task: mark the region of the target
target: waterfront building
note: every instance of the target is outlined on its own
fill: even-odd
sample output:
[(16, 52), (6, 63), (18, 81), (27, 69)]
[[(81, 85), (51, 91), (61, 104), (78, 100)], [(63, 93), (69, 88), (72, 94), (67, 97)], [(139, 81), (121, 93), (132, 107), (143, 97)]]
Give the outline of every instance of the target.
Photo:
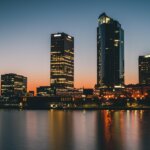
[(65, 33), (54, 33), (56, 34), (51, 34), (51, 51), (50, 72), (50, 77), (51, 85), (52, 89), (55, 89), (63, 91), (63, 90), (65, 91), (69, 89), (73, 89), (74, 87), (74, 37), (71, 36)]
[(128, 84), (130, 85), (126, 85), (125, 91), (126, 90), (127, 97), (135, 99), (141, 99), (145, 98), (149, 95), (150, 91), (150, 85), (146, 84), (148, 85), (142, 84)]
[(139, 62), (138, 60), (139, 64), (139, 84), (150, 84), (150, 55), (147, 55), (143, 56), (139, 56)]
[(97, 88), (111, 88), (116, 86), (116, 87), (124, 85), (124, 31), (121, 26), (121, 24), (117, 21), (108, 16), (104, 13), (103, 13), (99, 16), (98, 20), (97, 35), (97, 84)]
[(1, 94), (3, 98), (8, 99), (14, 100), (18, 99), (18, 98), (26, 95), (27, 91), (27, 77), (21, 76), (23, 75), (19, 75), (12, 73), (8, 73), (10, 74), (5, 74), (1, 75)]
[(51, 87), (49, 86), (39, 86), (41, 87), (37, 87), (37, 96), (50, 96), (51, 94)]

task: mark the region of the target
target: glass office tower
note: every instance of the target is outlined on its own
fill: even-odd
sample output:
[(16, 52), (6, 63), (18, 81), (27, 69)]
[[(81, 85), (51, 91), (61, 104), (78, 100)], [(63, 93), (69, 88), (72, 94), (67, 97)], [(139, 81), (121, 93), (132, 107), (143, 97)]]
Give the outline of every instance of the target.
[(74, 37), (71, 36), (65, 33), (57, 33), (55, 34), (51, 34), (51, 61), (50, 65), (51, 69), (50, 68), (51, 86), (53, 88), (63, 90), (69, 89), (73, 89), (74, 85)]
[(117, 21), (111, 18), (104, 13), (103, 13), (99, 16), (98, 20), (97, 35), (97, 87), (100, 88), (107, 88), (111, 87), (120, 86), (124, 84), (124, 31), (121, 27), (121, 24)]
[(147, 55), (143, 56), (139, 56), (139, 83), (142, 84), (150, 84), (150, 55)]

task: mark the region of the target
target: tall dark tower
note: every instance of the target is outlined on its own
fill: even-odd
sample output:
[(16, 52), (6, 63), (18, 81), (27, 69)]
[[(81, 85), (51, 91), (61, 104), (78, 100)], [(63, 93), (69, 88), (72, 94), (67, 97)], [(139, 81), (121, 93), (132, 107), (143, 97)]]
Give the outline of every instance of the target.
[(121, 24), (117, 21), (111, 18), (104, 13), (103, 13), (99, 16), (98, 20), (97, 35), (97, 87), (102, 88), (109, 87), (120, 86), (124, 84), (124, 31), (121, 27)]
[(143, 56), (139, 56), (139, 83), (142, 84), (150, 84), (150, 55), (147, 55)]
[(51, 79), (51, 87), (57, 89), (64, 90), (69, 89), (73, 89), (74, 85), (74, 37), (64, 33), (57, 33), (55, 34), (51, 34), (51, 69), (50, 73)]

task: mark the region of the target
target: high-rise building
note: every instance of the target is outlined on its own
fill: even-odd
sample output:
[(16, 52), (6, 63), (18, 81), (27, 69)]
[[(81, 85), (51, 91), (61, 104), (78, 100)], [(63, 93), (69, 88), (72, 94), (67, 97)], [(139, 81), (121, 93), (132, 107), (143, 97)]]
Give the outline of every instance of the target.
[(24, 77), (24, 76), (11, 73), (7, 74), (5, 74), (1, 75), (1, 95), (2, 97), (10, 99), (15, 100), (22, 96), (25, 96), (27, 92), (27, 77)]
[(121, 27), (121, 24), (117, 21), (111, 18), (104, 13), (103, 13), (99, 16), (98, 20), (97, 35), (97, 87), (102, 88), (106, 87), (111, 87), (120, 86), (124, 84), (124, 31)]
[(142, 84), (150, 84), (150, 55), (147, 55), (143, 56), (139, 56), (139, 83)]
[(51, 83), (51, 87), (54, 89), (58, 89), (62, 90), (73, 89), (74, 85), (74, 37), (71, 36), (65, 33), (58, 33), (54, 34), (51, 34), (51, 63), (50, 67), (51, 67), (50, 71)]

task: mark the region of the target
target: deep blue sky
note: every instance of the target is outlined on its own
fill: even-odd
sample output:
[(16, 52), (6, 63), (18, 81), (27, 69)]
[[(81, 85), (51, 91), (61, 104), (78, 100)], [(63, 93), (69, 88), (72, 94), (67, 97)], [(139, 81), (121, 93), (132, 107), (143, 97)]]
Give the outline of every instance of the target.
[(12, 72), (27, 76), (29, 81), (29, 89), (35, 89), (36, 86), (49, 84), (49, 68), (50, 34), (57, 32), (65, 32), (75, 37), (75, 84), (77, 88), (82, 86), (89, 87), (93, 87), (96, 82), (96, 36), (97, 18), (102, 12), (106, 12), (108, 16), (112, 17), (120, 22), (125, 32), (125, 77), (126, 83), (138, 83), (138, 56), (150, 53), (150, 2), (147, 0), (78, 0), (0, 0), (0, 74)]

